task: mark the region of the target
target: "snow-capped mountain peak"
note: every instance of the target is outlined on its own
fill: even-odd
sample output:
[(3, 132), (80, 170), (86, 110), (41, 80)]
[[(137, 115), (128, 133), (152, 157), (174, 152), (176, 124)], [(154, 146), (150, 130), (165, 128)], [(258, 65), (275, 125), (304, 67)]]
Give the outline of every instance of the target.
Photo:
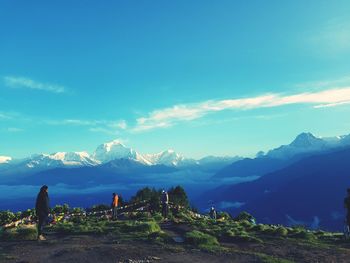
[(93, 158), (101, 162), (101, 163), (105, 163), (116, 159), (129, 159), (134, 160), (147, 165), (151, 165), (151, 163), (147, 160), (140, 154), (133, 149), (131, 148), (126, 147), (123, 143), (118, 140), (113, 141), (102, 144), (98, 146), (93, 155)]
[(59, 152), (49, 155), (48, 154), (48, 158), (55, 160), (60, 161), (65, 165), (74, 166), (79, 166), (86, 165), (90, 166), (95, 165), (99, 163), (98, 161), (93, 159), (88, 153), (83, 151), (84, 152)]
[(290, 145), (291, 146), (299, 148), (306, 148), (324, 145), (326, 143), (320, 138), (315, 137), (312, 133), (300, 133)]
[(119, 140), (113, 140), (113, 141), (102, 144), (104, 149), (108, 152), (109, 152), (117, 147), (124, 148), (128, 148)]
[(285, 159), (291, 158), (296, 155), (300, 154), (309, 153), (315, 153), (320, 152), (331, 149), (337, 147), (344, 147), (350, 145), (350, 135), (343, 136), (329, 137), (324, 138), (315, 136), (311, 133), (300, 133), (289, 145), (283, 145), (275, 149), (269, 151), (266, 155), (267, 156), (272, 158)]
[(148, 154), (144, 155), (146, 159), (150, 162), (154, 164), (160, 164), (172, 166), (176, 166), (178, 165), (185, 160), (185, 158), (177, 153), (173, 150), (171, 149), (167, 149), (169, 150), (162, 151), (158, 153), (154, 154)]

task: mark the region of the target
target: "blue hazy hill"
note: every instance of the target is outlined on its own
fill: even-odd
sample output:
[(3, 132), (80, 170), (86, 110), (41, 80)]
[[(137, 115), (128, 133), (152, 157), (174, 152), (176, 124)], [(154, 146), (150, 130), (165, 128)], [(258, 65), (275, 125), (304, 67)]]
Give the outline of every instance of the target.
[(298, 223), (316, 227), (320, 226), (331, 229), (339, 229), (342, 225), (342, 221), (344, 218), (343, 199), (345, 195), (347, 186), (350, 186), (350, 148), (340, 150), (312, 156), (300, 160), (282, 169), (269, 173), (254, 181), (235, 185), (227, 185), (220, 187), (205, 194), (206, 199), (218, 205), (223, 202), (228, 203), (239, 203), (241, 207), (227, 207), (228, 211), (234, 213), (244, 210), (253, 214), (257, 217), (259, 221), (267, 223), (278, 223), (289, 224)]

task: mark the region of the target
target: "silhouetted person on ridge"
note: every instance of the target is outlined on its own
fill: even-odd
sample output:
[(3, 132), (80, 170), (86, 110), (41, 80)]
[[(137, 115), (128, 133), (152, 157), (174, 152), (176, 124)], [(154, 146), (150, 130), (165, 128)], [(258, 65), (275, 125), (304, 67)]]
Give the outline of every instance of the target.
[(210, 218), (216, 220), (217, 219), (217, 215), (216, 211), (214, 207), (211, 207), (210, 212), (209, 210), (209, 214)]
[(44, 225), (46, 225), (48, 220), (48, 218), (50, 211), (49, 199), (48, 192), (48, 186), (45, 185), (41, 187), (40, 191), (37, 196), (35, 209), (36, 207), (36, 215), (38, 219), (38, 226), (37, 224), (38, 230), (38, 240), (46, 240), (42, 233)]
[(347, 210), (346, 221), (347, 228), (346, 231), (349, 236), (350, 224), (350, 188), (348, 188), (347, 191), (347, 196), (344, 200), (344, 208), (348, 209)]
[(112, 210), (112, 219), (115, 220), (116, 220), (118, 215), (117, 212), (119, 197), (116, 193), (113, 193), (112, 198), (112, 202), (111, 206)]
[(161, 196), (162, 211), (162, 215), (164, 219), (167, 219), (168, 215), (168, 208), (169, 198), (168, 193), (164, 190), (163, 189)]

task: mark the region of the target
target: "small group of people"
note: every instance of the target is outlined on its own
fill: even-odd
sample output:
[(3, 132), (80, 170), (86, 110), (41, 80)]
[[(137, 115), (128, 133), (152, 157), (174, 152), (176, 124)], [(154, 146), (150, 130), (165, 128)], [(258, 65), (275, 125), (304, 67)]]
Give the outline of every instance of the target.
[[(37, 239), (40, 240), (46, 240), (46, 239), (43, 234), (43, 230), (44, 226), (48, 223), (49, 219), (50, 211), (50, 203), (48, 193), (48, 187), (47, 185), (43, 185), (40, 189), (36, 199), (36, 203), (35, 207), (37, 219), (38, 220), (37, 229), (38, 235)], [(111, 208), (112, 210), (112, 220), (116, 220), (118, 216), (118, 212), (119, 196), (115, 193), (113, 193), (112, 198)]]
[[(35, 209), (38, 222), (37, 226), (38, 234), (37, 240), (46, 240), (43, 234), (43, 229), (45, 225), (49, 222), (50, 208), (50, 204), (48, 192), (48, 185), (43, 185), (40, 189), (36, 199)], [(164, 219), (168, 219), (169, 201), (169, 197), (167, 191), (163, 190), (161, 195), (162, 215)], [(118, 220), (118, 208), (120, 200), (118, 194), (114, 193), (112, 195), (111, 209), (112, 211), (111, 220)]]
[[(48, 223), (50, 211), (50, 205), (48, 193), (48, 185), (43, 185), (40, 189), (39, 193), (38, 193), (35, 206), (37, 219), (38, 219), (37, 230), (38, 228), (38, 240), (43, 240), (47, 239), (43, 236), (43, 227)], [(350, 187), (347, 190), (347, 196), (344, 200), (344, 207), (347, 211), (345, 222), (346, 222), (344, 231), (347, 238), (350, 238)], [(162, 190), (161, 197), (161, 205), (162, 215), (165, 220), (169, 219), (168, 218), (169, 208), (169, 197), (168, 193), (164, 190)], [(112, 209), (112, 220), (117, 220), (118, 216), (118, 207), (120, 198), (119, 198), (118, 194), (114, 193), (112, 195), (111, 211)], [(210, 207), (209, 214), (210, 218), (216, 220), (217, 216), (217, 213), (214, 207)]]

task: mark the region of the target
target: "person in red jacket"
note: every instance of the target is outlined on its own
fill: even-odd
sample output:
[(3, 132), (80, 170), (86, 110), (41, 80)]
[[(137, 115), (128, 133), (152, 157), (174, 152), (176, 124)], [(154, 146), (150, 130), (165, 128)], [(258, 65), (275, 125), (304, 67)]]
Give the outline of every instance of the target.
[(111, 208), (112, 208), (112, 219), (115, 220), (117, 219), (117, 211), (119, 198), (117, 194), (115, 193), (113, 193)]

